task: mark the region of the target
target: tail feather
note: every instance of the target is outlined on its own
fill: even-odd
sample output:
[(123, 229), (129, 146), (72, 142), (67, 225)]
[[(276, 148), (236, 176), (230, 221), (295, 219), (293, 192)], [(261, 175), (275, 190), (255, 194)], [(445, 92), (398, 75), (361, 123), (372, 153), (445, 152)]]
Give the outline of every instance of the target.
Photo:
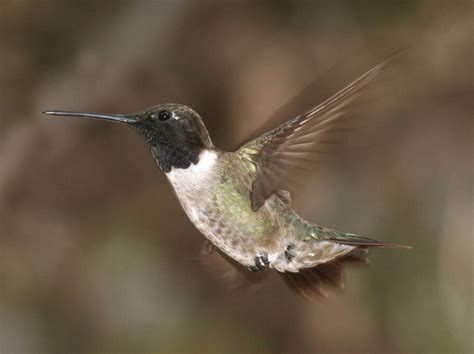
[(295, 291), (308, 300), (314, 297), (314, 295), (321, 296), (327, 298), (328, 296), (323, 284), (322, 278), (317, 275), (319, 274), (309, 271), (305, 271), (298, 273), (282, 273), (285, 280), (291, 289)]
[(314, 230), (316, 237), (322, 240), (332, 241), (338, 243), (352, 246), (374, 248), (397, 248), (410, 249), (413, 247), (405, 245), (382, 242), (366, 237), (361, 236), (354, 234), (341, 232), (327, 228), (317, 225), (313, 225)]
[(322, 264), (314, 268), (314, 272), (321, 276), (323, 280), (340, 289), (344, 289), (345, 285), (344, 283), (345, 279), (344, 272), (343, 272), (341, 264), (337, 262), (331, 262), (326, 264)]
[(338, 243), (352, 246), (372, 248), (392, 248), (409, 249), (413, 248), (411, 246), (398, 244), (388, 243), (378, 241), (368, 238), (358, 236), (354, 235), (356, 237), (348, 239), (336, 238), (327, 239)]
[(309, 300), (317, 296), (327, 298), (326, 285), (335, 288), (344, 289), (345, 285), (345, 278), (343, 269), (343, 265), (350, 263), (368, 264), (368, 249), (357, 248), (346, 255), (327, 263), (321, 264), (312, 268), (304, 269), (297, 273), (280, 273), (290, 288), (291, 289)]
[(370, 264), (369, 255), (369, 250), (365, 248), (356, 248), (348, 254), (345, 258), (340, 261), (343, 264), (353, 263), (358, 264), (366, 264), (366, 265)]

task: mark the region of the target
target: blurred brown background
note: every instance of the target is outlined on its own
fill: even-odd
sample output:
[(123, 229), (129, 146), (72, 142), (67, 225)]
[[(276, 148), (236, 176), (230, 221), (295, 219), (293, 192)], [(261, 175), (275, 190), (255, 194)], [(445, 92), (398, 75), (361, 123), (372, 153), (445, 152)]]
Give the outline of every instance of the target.
[[(472, 96), (472, 1), (397, 1), (155, 1), (3, 0), (0, 9), (0, 349), (2, 353), (52, 352), (265, 353), (472, 353), (472, 250)], [(373, 103), (381, 114), (379, 124), (354, 137), (365, 142), (363, 150), (347, 150), (312, 178), (303, 193), (295, 197), (295, 208), (309, 220), (339, 229), (414, 246), (412, 251), (380, 250), (372, 253), (372, 267), (349, 270), (345, 293), (333, 292), (327, 301), (305, 302), (290, 292), (276, 276), (256, 286), (232, 289), (197, 259), (203, 239), (185, 216), (143, 142), (133, 131), (107, 123), (43, 117), (42, 110), (59, 109), (128, 113), (166, 101), (188, 104), (202, 114), (216, 145), (229, 150), (311, 80), (327, 71), (336, 63), (351, 63), (354, 57), (383, 59), (385, 50), (407, 48), (396, 75), (390, 79), (390, 104)], [(322, 80), (319, 95), (331, 85)], [(352, 80), (360, 71), (344, 79)]]

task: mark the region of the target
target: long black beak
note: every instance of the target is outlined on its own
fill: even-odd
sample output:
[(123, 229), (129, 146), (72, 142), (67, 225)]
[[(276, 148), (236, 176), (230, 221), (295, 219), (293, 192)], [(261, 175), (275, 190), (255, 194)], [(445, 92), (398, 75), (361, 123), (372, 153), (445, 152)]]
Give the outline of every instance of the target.
[(44, 114), (61, 116), (74, 117), (86, 118), (117, 122), (131, 124), (138, 122), (139, 118), (136, 116), (131, 115), (113, 114), (107, 114), (91, 113), (83, 112), (63, 111), (59, 111), (53, 110), (51, 111), (47, 111), (43, 112)]

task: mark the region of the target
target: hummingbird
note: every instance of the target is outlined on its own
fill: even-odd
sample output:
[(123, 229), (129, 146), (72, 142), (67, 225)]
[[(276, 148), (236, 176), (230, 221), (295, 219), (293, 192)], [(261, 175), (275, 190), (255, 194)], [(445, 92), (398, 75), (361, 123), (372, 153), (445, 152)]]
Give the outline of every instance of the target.
[(144, 138), (158, 166), (168, 179), (183, 209), (193, 224), (206, 237), (206, 248), (211, 252), (216, 249), (250, 271), (257, 272), (272, 270), (280, 273), (293, 290), (308, 298), (315, 294), (326, 296), (325, 284), (344, 288), (344, 276), (342, 265), (349, 261), (368, 263), (368, 251), (372, 248), (410, 248), (402, 245), (387, 243), (350, 233), (342, 232), (307, 221), (298, 215), (292, 207), (287, 185), (293, 173), (300, 168), (305, 168), (323, 154), (328, 139), (344, 131), (344, 122), (350, 118), (349, 104), (358, 97), (364, 88), (378, 76), (388, 61), (384, 61), (373, 67), (333, 95), (311, 109), (289, 120), (258, 137), (245, 143), (233, 152), (224, 151), (214, 146), (201, 116), (193, 109), (182, 104), (171, 103), (159, 104), (134, 114), (109, 114), (51, 110), (44, 113), (49, 115), (88, 118), (120, 123), (131, 128)]

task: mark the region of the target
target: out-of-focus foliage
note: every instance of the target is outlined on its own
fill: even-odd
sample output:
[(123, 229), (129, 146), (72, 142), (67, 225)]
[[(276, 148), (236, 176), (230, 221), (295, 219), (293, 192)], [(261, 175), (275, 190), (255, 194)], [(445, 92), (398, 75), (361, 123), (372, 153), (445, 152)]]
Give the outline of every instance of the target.
[[(243, 2), (219, 1), (63, 1), (3, 0), (0, 11), (0, 352), (101, 352), (284, 353), (289, 352), (472, 353), (472, 203), (473, 84), (472, 79), (472, 1), (265, 1)], [(231, 290), (198, 260), (203, 237), (190, 224), (140, 138), (126, 128), (98, 122), (45, 118), (40, 113), (47, 109), (129, 112), (170, 100), (190, 105), (202, 114), (217, 147), (232, 148), (310, 81), (335, 65), (361, 59), (383, 59), (388, 50), (406, 49), (397, 70), (369, 103), (380, 119), (353, 137), (364, 147), (345, 151), (315, 176), (295, 201), (296, 209), (308, 219), (335, 228), (414, 246), (412, 251), (384, 250), (373, 252), (371, 268), (349, 270), (345, 293), (332, 293), (328, 301), (309, 303), (293, 296), (275, 276), (258, 285)], [(321, 81), (320, 93), (328, 90), (331, 82)]]

